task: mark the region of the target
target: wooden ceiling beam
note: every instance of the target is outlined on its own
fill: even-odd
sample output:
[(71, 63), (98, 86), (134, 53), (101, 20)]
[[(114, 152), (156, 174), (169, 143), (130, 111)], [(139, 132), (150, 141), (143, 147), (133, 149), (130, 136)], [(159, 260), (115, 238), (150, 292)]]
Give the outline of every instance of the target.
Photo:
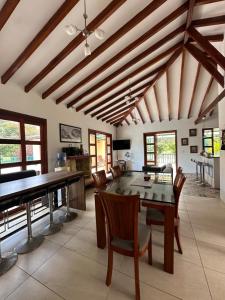
[(192, 26), (196, 28), (198, 27), (202, 27), (218, 25), (223, 25), (225, 22), (225, 16), (223, 15), (219, 16), (218, 16), (201, 19), (195, 20), (192, 21)]
[(194, 10), (194, 8), (196, 0), (189, 0), (189, 6), (187, 15), (186, 24), (185, 31), (184, 40), (184, 44), (186, 44), (188, 40), (189, 35), (188, 34), (187, 30), (191, 24), (192, 22)]
[[(49, 62), (34, 78), (32, 78), (30, 82), (26, 84), (25, 89), (24, 87), (25, 92), (28, 92), (42, 80), (62, 61), (73, 51), (85, 40), (85, 38), (82, 33), (80, 33), (50, 61)], [(114, 0), (109, 3), (109, 4), (96, 18), (87, 25), (87, 28), (89, 31), (93, 31), (106, 21), (114, 12), (124, 4), (127, 0)]]
[(121, 113), (130, 108), (134, 106), (134, 104), (129, 104), (131, 105), (124, 106), (120, 109), (115, 111), (116, 110), (111, 111), (111, 114), (108, 115), (102, 118), (101, 117), (102, 121), (105, 121), (115, 116), (120, 113)]
[(79, 63), (73, 67), (58, 80), (52, 85), (42, 94), (42, 98), (44, 99), (47, 97), (60, 87), (77, 73), (80, 71), (92, 61), (100, 55), (106, 50), (110, 47), (118, 40), (126, 34), (137, 25), (156, 10), (164, 3), (168, 0), (154, 0), (149, 4), (140, 12), (135, 16), (119, 29), (111, 36), (92, 52), (92, 54), (84, 59)]
[(165, 74), (166, 74), (166, 78), (167, 94), (167, 99), (168, 113), (168, 117), (169, 121), (170, 121), (172, 117), (171, 116), (171, 110), (172, 112), (171, 105), (171, 94), (169, 80), (168, 69)]
[(151, 123), (152, 121), (152, 117), (150, 108), (148, 104), (146, 95), (145, 94), (143, 98), (144, 100), (145, 106), (148, 113), (149, 119)]
[(185, 51), (184, 49), (182, 55), (181, 70), (180, 81), (179, 96), (178, 113), (178, 120), (182, 119), (181, 118), (182, 101), (182, 96), (184, 81), (184, 73), (185, 57)]
[(203, 36), (193, 27), (191, 26), (188, 30), (189, 35), (193, 38), (206, 53), (208, 53), (213, 60), (225, 70), (225, 58), (210, 42)]
[[(206, 35), (205, 38), (210, 42), (220, 42), (224, 40), (224, 34), (213, 34), (211, 35)], [(193, 43), (197, 43), (197, 42), (190, 38), (189, 38), (188, 42)]]
[(122, 112), (123, 113), (118, 113), (118, 114), (106, 120), (106, 123), (110, 123), (113, 122), (119, 118), (123, 117), (125, 113), (126, 114), (128, 110), (128, 109)]
[(110, 125), (118, 125), (116, 124), (120, 125), (122, 120), (123, 120), (123, 115), (122, 117), (115, 120), (111, 122), (110, 121)]
[[(132, 110), (134, 109), (131, 109), (131, 111), (130, 109), (128, 113), (131, 115), (132, 120), (134, 120), (135, 125), (137, 125), (137, 121), (135, 119), (135, 115), (134, 117)], [(123, 118), (123, 120), (124, 120), (124, 119)]]
[(223, 0), (196, 0), (196, 6), (200, 5), (209, 4), (215, 3), (218, 2), (225, 1)]
[[(168, 55), (175, 50), (181, 46), (182, 42), (179, 42), (162, 53), (140, 67), (134, 71), (115, 83), (98, 94), (77, 107), (76, 110), (76, 111), (80, 111), (81, 110), (87, 106), (98, 100), (106, 94), (110, 92), (131, 78), (137, 75), (141, 72), (148, 68)], [(66, 105), (68, 108), (72, 106), (70, 101), (70, 103)]]
[(7, 0), (0, 11), (0, 32), (4, 26), (11, 15), (20, 1), (21, 0)]
[(214, 80), (214, 79), (211, 75), (211, 78), (208, 84), (204, 97), (202, 101), (198, 116), (200, 116), (200, 115), (203, 110), (204, 105), (208, 94), (212, 86), (212, 84)]
[(217, 81), (223, 88), (224, 85), (224, 79), (223, 77), (212, 63), (208, 60), (203, 52), (193, 45), (191, 44), (186, 44), (185, 46), (186, 48), (196, 60), (202, 64), (205, 68)]
[(6, 71), (2, 76), (1, 81), (4, 85), (15, 73), (28, 59), (42, 43), (56, 27), (65, 17), (74, 7), (78, 2), (80, 0), (65, 0), (64, 2), (48, 21), (36, 35), (32, 40)]
[(140, 109), (137, 103), (135, 106), (137, 110), (143, 124), (145, 124), (145, 121)]
[(129, 127), (130, 124), (128, 120), (126, 119), (128, 118), (125, 118), (125, 121)]
[(188, 120), (191, 116), (191, 114), (193, 106), (195, 94), (197, 87), (199, 77), (201, 68), (201, 64), (199, 62), (198, 65), (197, 70), (196, 72), (194, 85), (193, 89), (190, 103), (188, 113)]
[(162, 121), (160, 108), (159, 103), (159, 99), (157, 91), (156, 85), (153, 85), (154, 96), (155, 96), (157, 110), (160, 123)]
[[(186, 3), (177, 8), (177, 9), (162, 20), (157, 24), (151, 28), (140, 37), (122, 50), (92, 73), (84, 79), (78, 83), (65, 93), (59, 97), (56, 101), (57, 105), (58, 104), (64, 100), (72, 94), (81, 87), (97, 77), (100, 74), (117, 62), (120, 59), (131, 52), (133, 50), (140, 45), (156, 34), (162, 29), (169, 24), (174, 20), (180, 16), (186, 11), (188, 7), (188, 3), (186, 1)], [(160, 43), (156, 43), (156, 44), (152, 46), (152, 51), (155, 51), (159, 46), (160, 48)], [(178, 30), (185, 30), (185, 25), (181, 25), (177, 30), (176, 34), (177, 34), (181, 31)], [(172, 31), (170, 35), (173, 35)]]
[(210, 103), (206, 109), (202, 111), (198, 117), (195, 122), (195, 124), (198, 124), (202, 119), (203, 118), (209, 113), (210, 113), (211, 110), (215, 108), (215, 107), (221, 100), (225, 98), (225, 89), (223, 89), (223, 91)]
[[(184, 28), (185, 27), (181, 26), (175, 30), (158, 42), (151, 46), (143, 52), (138, 55), (129, 61), (129, 62), (122, 66), (118, 69), (90, 88), (69, 103), (70, 105), (71, 106), (77, 103), (87, 96), (101, 87), (108, 82), (112, 80), (117, 76), (118, 76), (126, 70), (127, 70), (131, 67), (132, 67), (143, 59), (150, 55), (156, 50), (162, 46), (175, 37), (180, 33), (184, 31)], [(57, 102), (60, 98), (60, 102), (62, 100), (62, 96), (55, 101)], [(154, 59), (153, 62), (154, 64)]]

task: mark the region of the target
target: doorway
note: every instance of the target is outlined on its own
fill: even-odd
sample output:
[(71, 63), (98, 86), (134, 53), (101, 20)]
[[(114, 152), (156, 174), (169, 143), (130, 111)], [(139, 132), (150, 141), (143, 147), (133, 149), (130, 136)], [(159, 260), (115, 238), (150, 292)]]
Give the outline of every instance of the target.
[(104, 170), (108, 173), (112, 165), (112, 136), (111, 134), (93, 130), (89, 129), (89, 152), (91, 159), (91, 167), (92, 173), (96, 172), (97, 171)]
[(155, 165), (162, 166), (167, 164), (171, 164), (173, 166), (173, 170), (176, 171), (177, 167), (177, 132), (176, 130), (174, 131), (168, 131), (158, 132), (144, 133), (144, 156), (145, 165)]

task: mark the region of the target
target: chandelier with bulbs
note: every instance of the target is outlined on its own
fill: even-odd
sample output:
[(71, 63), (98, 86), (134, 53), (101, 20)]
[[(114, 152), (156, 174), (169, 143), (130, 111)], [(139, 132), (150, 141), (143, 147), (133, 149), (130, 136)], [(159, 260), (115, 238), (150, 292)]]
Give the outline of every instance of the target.
[[(138, 97), (133, 98), (132, 95), (131, 83), (129, 79), (129, 85), (128, 96), (127, 94), (124, 98), (126, 105), (130, 104), (134, 99), (135, 102), (138, 101)], [(135, 123), (137, 123), (141, 120), (138, 118), (137, 119), (136, 112), (136, 107), (135, 105), (134, 113), (132, 117), (132, 121)]]
[(105, 33), (102, 29), (98, 28), (93, 31), (88, 30), (87, 25), (87, 20), (88, 18), (86, 6), (86, 0), (84, 0), (84, 11), (83, 15), (84, 19), (84, 28), (82, 29), (78, 28), (77, 26), (72, 24), (68, 25), (65, 26), (65, 30), (68, 35), (74, 35), (78, 33), (82, 33), (83, 37), (84, 35), (85, 41), (84, 52), (85, 56), (87, 56), (91, 55), (91, 49), (88, 43), (88, 38), (93, 32), (97, 39), (102, 40), (104, 39)]

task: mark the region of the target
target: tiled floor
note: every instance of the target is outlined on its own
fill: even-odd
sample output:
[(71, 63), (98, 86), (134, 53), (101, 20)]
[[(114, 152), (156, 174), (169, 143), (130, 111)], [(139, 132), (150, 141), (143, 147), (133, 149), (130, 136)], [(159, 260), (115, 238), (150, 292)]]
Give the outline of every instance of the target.
[[(93, 191), (89, 190), (87, 194), (87, 212), (79, 212), (79, 217), (70, 224), (65, 224), (61, 232), (53, 236), (46, 238), (42, 246), (30, 254), (20, 255), (16, 266), (0, 278), (0, 299), (31, 300), (54, 299), (95, 300), (119, 300), (134, 299), (134, 283), (133, 262), (131, 258), (115, 255), (113, 276), (111, 288), (106, 287), (105, 282), (107, 259), (107, 252), (96, 247), (95, 223)], [(171, 275), (163, 272), (163, 233), (161, 228), (153, 227), (153, 266), (147, 265), (147, 255), (140, 260), (141, 300), (169, 300), (178, 299), (203, 300), (212, 299), (221, 300), (225, 299), (225, 205), (217, 198), (211, 198), (195, 196), (189, 196), (187, 189), (181, 198), (180, 209), (182, 245), (184, 252), (182, 256), (175, 251), (175, 274)], [(21, 232), (3, 243), (3, 250), (6, 251), (9, 247), (13, 247), (26, 233)], [(35, 233), (39, 231), (43, 225), (43, 220), (35, 225)], [(144, 222), (144, 210), (139, 218)]]

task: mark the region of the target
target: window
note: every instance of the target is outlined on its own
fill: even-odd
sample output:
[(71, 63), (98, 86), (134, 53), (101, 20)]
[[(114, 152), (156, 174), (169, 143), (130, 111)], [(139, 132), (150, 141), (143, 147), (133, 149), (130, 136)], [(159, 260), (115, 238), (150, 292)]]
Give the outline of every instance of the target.
[(30, 116), (8, 111), (0, 109), (0, 173), (3, 174), (23, 170), (28, 170), (33, 169), (42, 173), (46, 173), (48, 169), (47, 164), (47, 123), (45, 119)]
[(217, 156), (217, 158), (220, 154), (220, 135), (219, 128), (206, 128), (208, 129), (203, 129), (203, 151), (212, 155), (213, 156)]

